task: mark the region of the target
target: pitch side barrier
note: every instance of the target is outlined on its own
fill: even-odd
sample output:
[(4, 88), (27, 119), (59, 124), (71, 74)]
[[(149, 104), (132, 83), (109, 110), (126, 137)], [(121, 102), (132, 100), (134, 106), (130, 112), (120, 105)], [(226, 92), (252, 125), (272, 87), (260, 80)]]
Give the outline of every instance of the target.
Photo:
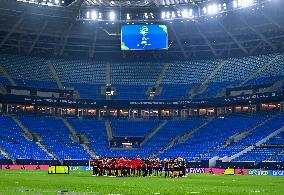
[(187, 174), (213, 174), (218, 175), (222, 174), (227, 175), (246, 175), (271, 176), (284, 176), (284, 170), (271, 170), (253, 169), (235, 169), (227, 168), (229, 169), (215, 168), (187, 168), (186, 171)]
[[(274, 170), (254, 169), (234, 169), (230, 168), (226, 169), (218, 168), (186, 168), (186, 174), (205, 174), (222, 175), (220, 174), (227, 175), (247, 175), (268, 176), (284, 176), (284, 170)], [(56, 166), (42, 165), (0, 165), (0, 169), (5, 170), (48, 170), (51, 168), (49, 167), (54, 167)], [(68, 167), (68, 174), (69, 172), (70, 171), (92, 171), (93, 167), (91, 166), (65, 166), (63, 167)], [(66, 170), (65, 168), (64, 171)]]
[(78, 108), (129, 108), (134, 108), (138, 109), (147, 108), (174, 108), (178, 109), (187, 108), (213, 107), (224, 106), (230, 106), (250, 103), (252, 104), (256, 103), (269, 102), (278, 102), (284, 100), (284, 91), (279, 91), (275, 92), (271, 92), (261, 93), (249, 95), (243, 95), (231, 97), (212, 98), (208, 99), (186, 100), (180, 100), (176, 101), (170, 100), (143, 100), (139, 101), (133, 100), (101, 100), (79, 99), (50, 98), (45, 98), (41, 97), (33, 96), (11, 95), (11, 94), (6, 95), (0, 94), (0, 102), (8, 104), (22, 104), (42, 106), (58, 106)]

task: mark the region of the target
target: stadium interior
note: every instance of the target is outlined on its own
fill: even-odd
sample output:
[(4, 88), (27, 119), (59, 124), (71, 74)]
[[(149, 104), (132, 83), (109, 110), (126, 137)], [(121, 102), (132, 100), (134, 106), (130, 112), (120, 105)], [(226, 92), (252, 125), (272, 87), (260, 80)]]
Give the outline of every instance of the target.
[[(109, 1), (85, 0), (64, 1), (0, 0), (0, 164), (19, 165), (37, 164), (44, 165), (88, 165), (88, 162), (98, 156), (144, 158), (151, 156), (162, 159), (181, 156), (186, 160), (189, 167), (252, 168), (284, 169), (284, 26), (283, 1), (271, 0), (257, 0), (253, 1), (233, 0), (208, 1), (204, 0)], [(168, 26), (168, 48), (160, 50), (126, 51), (121, 50), (121, 25), (164, 24)]]

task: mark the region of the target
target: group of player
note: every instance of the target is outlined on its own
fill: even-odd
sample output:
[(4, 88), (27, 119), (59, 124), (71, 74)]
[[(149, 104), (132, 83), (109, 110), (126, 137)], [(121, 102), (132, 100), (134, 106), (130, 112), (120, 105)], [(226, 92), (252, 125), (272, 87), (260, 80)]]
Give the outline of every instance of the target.
[(182, 157), (174, 158), (170, 158), (162, 160), (158, 158), (147, 158), (141, 159), (138, 155), (138, 157), (134, 159), (121, 157), (117, 158), (111, 158), (107, 157), (99, 158), (94, 159), (91, 163), (93, 167), (93, 176), (105, 176), (126, 177), (154, 176), (177, 177), (181, 177), (185, 175), (186, 162)]

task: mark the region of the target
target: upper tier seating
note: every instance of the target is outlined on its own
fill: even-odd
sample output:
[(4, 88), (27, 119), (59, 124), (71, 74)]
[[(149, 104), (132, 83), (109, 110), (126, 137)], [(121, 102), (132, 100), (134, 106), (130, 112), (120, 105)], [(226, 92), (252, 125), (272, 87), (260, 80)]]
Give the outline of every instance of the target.
[(138, 121), (118, 120), (112, 120), (111, 123), (112, 132), (114, 137), (142, 137), (146, 136), (146, 135), (157, 127), (159, 123), (159, 120), (152, 120)]
[(163, 64), (159, 63), (149, 63), (135, 62), (137, 63), (131, 62), (133, 63), (116, 63), (110, 64), (111, 69), (110, 72), (111, 79), (111, 83), (116, 84), (123, 84), (142, 85), (154, 85), (156, 81), (158, 78), (163, 66)]
[[(255, 85), (272, 84), (284, 78), (284, 54), (277, 54), (231, 58), (224, 60), (224, 65), (208, 80), (207, 87), (201, 94), (197, 94), (194, 98), (198, 98), (213, 97), (217, 95), (225, 88), (229, 86), (236, 86), (247, 79), (254, 75), (254, 77), (247, 81), (244, 85)], [(148, 99), (147, 90), (155, 85), (163, 69), (164, 63), (146, 62), (123, 62), (119, 63), (110, 63), (110, 82), (116, 89), (116, 94), (111, 99)], [(205, 81), (216, 69), (223, 60), (218, 59), (214, 60), (176, 61), (170, 63), (160, 82), (161, 93), (153, 98), (157, 100), (166, 99), (174, 99), (176, 100), (188, 98), (190, 90)], [(81, 93), (81, 98), (101, 99), (105, 99), (105, 95), (101, 95), (101, 88), (107, 83), (106, 78), (106, 66), (107, 62), (98, 62), (90, 60), (76, 60), (56, 59), (51, 61), (56, 70), (63, 85), (67, 88), (73, 87)], [(0, 63), (7, 71), (19, 86), (24, 86), (40, 88), (58, 88), (48, 67), (48, 59), (43, 58), (1, 54), (0, 57)], [(10, 84), (2, 75), (0, 78), (0, 84)], [(284, 90), (284, 86), (280, 89)], [(259, 71), (264, 66), (263, 70)]]
[(201, 83), (205, 80), (218, 65), (220, 62), (220, 60), (200, 60), (198, 61), (177, 61), (170, 64), (161, 81), (162, 84), (184, 84)]
[(269, 62), (269, 60), (275, 56), (275, 54), (271, 55), (267, 55), (253, 56), (237, 58), (230, 58), (226, 60), (225, 59), (225, 64), (223, 66), (214, 76), (209, 82), (214, 82), (233, 81), (240, 81), (244, 80), (249, 77), (249, 76), (255, 72), (265, 64)]
[[(276, 56), (278, 57), (278, 58), (274, 60), (265, 68), (256, 75), (255, 76), (253, 79), (248, 82), (248, 84), (256, 85), (263, 84), (270, 84), (284, 77), (284, 54), (273, 54), (274, 55), (269, 55), (267, 56), (271, 58), (270, 59)], [(266, 78), (272, 78), (272, 81), (269, 82), (269, 79)], [(253, 80), (258, 80), (258, 82), (256, 81), (254, 82)], [(263, 59), (265, 55), (264, 55), (260, 57), (263, 57)], [(258, 79), (258, 78), (262, 78), (263, 79)], [(276, 55), (280, 55), (278, 56)]]
[(106, 84), (105, 73), (106, 75), (105, 63), (101, 62), (97, 62), (89, 60), (68, 60), (58, 59), (53, 61), (52, 61), (56, 70), (61, 81), (67, 83), (79, 83), (100, 84)]
[(56, 85), (50, 84), (46, 84), (49, 82), (54, 82), (52, 75), (49, 69), (47, 64), (47, 60), (43, 58), (12, 55), (1, 54), (0, 57), (0, 63), (6, 70), (10, 76), (16, 80), (17, 85), (21, 86), (38, 87), (40, 86), (40, 84), (35, 82), (36, 81), (44, 81), (43, 83), (44, 87), (49, 87), (56, 88)]
[(13, 159), (25, 159), (46, 160), (52, 160), (52, 158), (47, 155), (35, 142), (27, 140), (23, 135), (23, 131), (10, 117), (2, 115), (0, 115), (0, 147), (4, 148), (5, 151), (8, 152)]
[(84, 149), (79, 142), (73, 142), (69, 136), (70, 132), (61, 119), (53, 118), (55, 117), (41, 116), (29, 116), (19, 115), (18, 117), (27, 128), (33, 133), (37, 133), (42, 139), (42, 144), (45, 145), (48, 150), (54, 154), (60, 159), (73, 159), (71, 160), (80, 159), (89, 159), (92, 157)]

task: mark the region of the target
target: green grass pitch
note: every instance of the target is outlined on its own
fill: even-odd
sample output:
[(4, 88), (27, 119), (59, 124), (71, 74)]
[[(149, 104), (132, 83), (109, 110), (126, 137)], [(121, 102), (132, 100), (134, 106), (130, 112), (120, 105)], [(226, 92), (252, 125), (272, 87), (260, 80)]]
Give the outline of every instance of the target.
[(73, 171), (68, 175), (48, 175), (46, 171), (32, 171), (0, 170), (0, 195), (16, 195), (20, 194), (27, 195), (67, 194), (72, 195), (93, 195), (91, 194), (98, 195), (102, 194), (113, 195), (131, 195), (135, 194), (148, 195), (179, 194), (177, 195), (192, 194), (242, 194), (246, 195), (251, 194), (267, 194), (284, 195), (284, 177), (263, 176), (221, 175), (212, 175), (198, 174), (192, 175), (182, 178), (146, 177), (147, 178), (122, 178), (100, 177), (92, 177), (90, 171)]

